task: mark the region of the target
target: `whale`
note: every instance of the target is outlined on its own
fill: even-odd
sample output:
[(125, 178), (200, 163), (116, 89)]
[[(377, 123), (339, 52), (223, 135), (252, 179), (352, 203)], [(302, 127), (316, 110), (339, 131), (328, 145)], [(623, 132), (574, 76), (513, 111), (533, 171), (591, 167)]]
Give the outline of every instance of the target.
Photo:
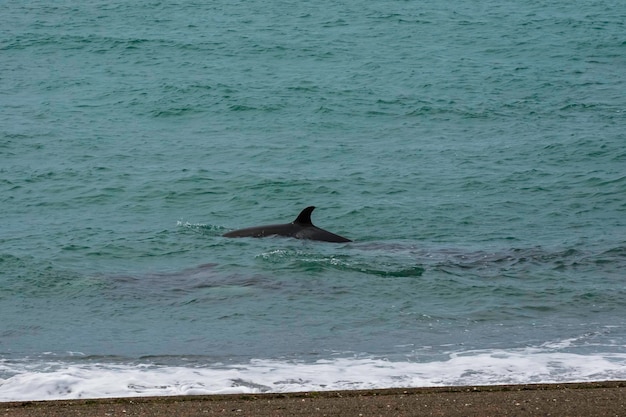
[(262, 237), (275, 236), (288, 237), (293, 238), (338, 243), (351, 242), (351, 240), (317, 227), (311, 222), (311, 214), (316, 206), (310, 206), (303, 209), (292, 223), (265, 225), (245, 228), (231, 231), (222, 235), (225, 237), (231, 238), (248, 237), (253, 237), (258, 238)]

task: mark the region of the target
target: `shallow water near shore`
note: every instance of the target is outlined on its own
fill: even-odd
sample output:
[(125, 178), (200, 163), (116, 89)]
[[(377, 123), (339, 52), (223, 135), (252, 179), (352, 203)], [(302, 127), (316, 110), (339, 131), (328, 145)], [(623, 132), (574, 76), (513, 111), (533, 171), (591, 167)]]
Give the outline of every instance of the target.
[[(0, 400), (44, 399), (554, 382), (626, 379), (626, 175), (624, 13), (619, 2), (538, 4), (373, 2), (368, 4), (213, 3), (206, 5), (143, 2), (74, 5), (64, 1), (51, 4), (8, 2), (0, 19), (0, 213)], [(284, 239), (226, 239), (222, 234), (235, 228), (292, 221), (308, 205), (315, 205), (314, 224), (355, 241), (339, 244)]]

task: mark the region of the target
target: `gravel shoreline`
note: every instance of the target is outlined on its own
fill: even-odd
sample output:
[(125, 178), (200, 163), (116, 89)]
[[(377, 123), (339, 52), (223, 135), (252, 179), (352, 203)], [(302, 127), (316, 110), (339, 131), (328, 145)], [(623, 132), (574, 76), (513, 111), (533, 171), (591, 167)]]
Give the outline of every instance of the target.
[(391, 389), (350, 391), (306, 392), (279, 394), (247, 394), (195, 396), (149, 397), (9, 402), (0, 403), (0, 415), (11, 417), (136, 416), (152, 417), (171, 416), (405, 416), (536, 416), (540, 415), (561, 416), (626, 416), (626, 381), (607, 381), (602, 382), (454, 387)]

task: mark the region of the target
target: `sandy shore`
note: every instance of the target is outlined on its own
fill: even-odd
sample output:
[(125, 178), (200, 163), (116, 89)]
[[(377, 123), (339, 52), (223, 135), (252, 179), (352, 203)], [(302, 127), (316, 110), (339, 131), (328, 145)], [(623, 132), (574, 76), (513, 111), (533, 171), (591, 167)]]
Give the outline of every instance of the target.
[(10, 402), (0, 403), (0, 415), (15, 417), (38, 416), (42, 417), (61, 416), (144, 416), (148, 417), (185, 416), (419, 416), (626, 416), (626, 381), (588, 383), (458, 387), (318, 392), (310, 392), (283, 394), (265, 394), (130, 398), (114, 399)]

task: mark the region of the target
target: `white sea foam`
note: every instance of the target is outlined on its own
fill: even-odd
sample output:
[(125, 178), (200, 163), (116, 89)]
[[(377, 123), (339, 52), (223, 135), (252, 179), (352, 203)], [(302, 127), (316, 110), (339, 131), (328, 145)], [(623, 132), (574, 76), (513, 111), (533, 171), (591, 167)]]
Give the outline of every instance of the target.
[(275, 392), (292, 392), (299, 391), (466, 385), (481, 385), (562, 382), (626, 379), (626, 354), (583, 355), (553, 352), (531, 348), (516, 350), (469, 351), (451, 354), (446, 360), (433, 362), (393, 361), (377, 358), (340, 358), (306, 363), (302, 362), (258, 359), (239, 365), (227, 365), (219, 364), (193, 367), (140, 365), (56, 363), (50, 362), (36, 364), (8, 361), (0, 362), (0, 375), (6, 376), (0, 382), (0, 401), (180, 395)]

